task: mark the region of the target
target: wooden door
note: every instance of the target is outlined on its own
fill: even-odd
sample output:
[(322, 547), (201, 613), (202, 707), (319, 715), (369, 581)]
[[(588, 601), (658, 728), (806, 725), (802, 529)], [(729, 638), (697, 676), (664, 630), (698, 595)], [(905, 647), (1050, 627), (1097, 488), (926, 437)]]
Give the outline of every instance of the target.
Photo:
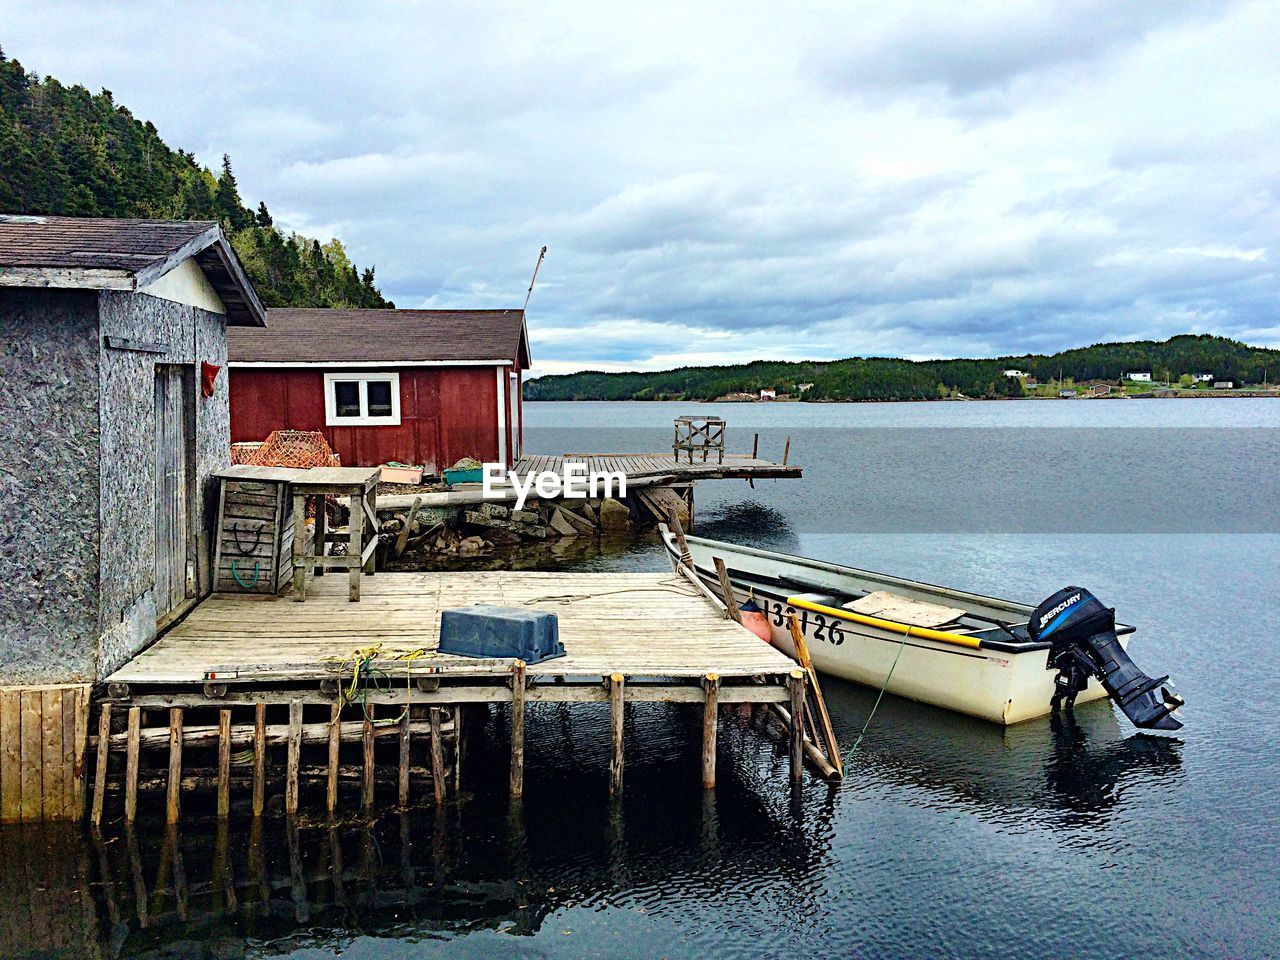
[(188, 597), (188, 562), (194, 555), (191, 540), (192, 481), (194, 454), (194, 376), (192, 367), (165, 364), (156, 366), (155, 385), (155, 593), (157, 621), (161, 622), (180, 607)]

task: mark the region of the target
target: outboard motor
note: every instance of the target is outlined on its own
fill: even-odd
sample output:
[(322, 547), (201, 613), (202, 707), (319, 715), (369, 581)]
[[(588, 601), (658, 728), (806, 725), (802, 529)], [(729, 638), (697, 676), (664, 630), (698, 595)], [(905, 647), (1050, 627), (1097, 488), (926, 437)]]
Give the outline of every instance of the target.
[(1036, 608), (1028, 624), (1028, 632), (1033, 641), (1051, 643), (1046, 669), (1058, 669), (1052, 707), (1056, 711), (1063, 702), (1069, 710), (1092, 676), (1097, 679), (1135, 725), (1140, 728), (1178, 730), (1183, 724), (1171, 714), (1185, 701), (1164, 686), (1169, 676), (1152, 679), (1140, 670), (1121, 646), (1115, 628), (1114, 609), (1106, 607), (1086, 589), (1071, 586), (1054, 593)]

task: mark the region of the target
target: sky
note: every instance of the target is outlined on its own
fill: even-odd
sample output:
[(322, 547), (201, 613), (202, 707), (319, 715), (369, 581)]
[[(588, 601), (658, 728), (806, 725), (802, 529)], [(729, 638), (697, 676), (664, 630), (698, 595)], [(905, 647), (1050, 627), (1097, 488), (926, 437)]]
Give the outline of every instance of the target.
[(374, 3), (96, 4), (0, 0), (0, 46), (30, 70), (112, 93), (168, 141), (213, 167), (229, 152), (246, 202), (266, 201), (278, 224), (323, 239), (338, 236), (359, 265), (376, 265), (380, 288), (401, 307), (520, 307), (540, 246), (549, 247), (528, 311), (535, 374), (862, 355), (922, 358), (1048, 352), (1093, 342), (1208, 332), (1280, 348), (1280, 5), (1273, 2), (989, 2), (677, 3)]

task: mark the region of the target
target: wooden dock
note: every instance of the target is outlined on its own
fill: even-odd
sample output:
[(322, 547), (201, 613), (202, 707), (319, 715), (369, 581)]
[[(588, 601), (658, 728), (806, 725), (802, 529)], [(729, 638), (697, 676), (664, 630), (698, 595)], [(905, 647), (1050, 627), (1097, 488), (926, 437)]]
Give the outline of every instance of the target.
[(633, 481), (667, 477), (674, 483), (698, 480), (725, 479), (797, 479), (802, 477), (802, 467), (788, 463), (786, 455), (780, 463), (750, 455), (725, 453), (721, 461), (713, 457), (706, 460), (676, 460), (675, 456), (664, 454), (567, 454), (563, 456), (530, 456), (521, 458), (512, 469), (518, 475), (546, 471), (561, 473), (566, 463), (584, 463), (589, 473), (600, 472), (621, 473), (627, 477), (629, 486)]
[[(719, 703), (803, 704), (806, 680), (794, 661), (729, 619), (723, 607), (680, 574), (452, 572), (382, 574), (365, 578), (361, 603), (348, 603), (345, 577), (316, 577), (303, 605), (284, 595), (214, 595), (148, 649), (110, 676), (89, 749), (96, 761), (91, 819), (102, 818), (107, 792), (123, 793), (125, 820), (135, 818), (139, 788), (166, 791), (168, 820), (177, 821), (184, 792), (201, 787), (216, 791), (218, 816), (226, 816), (236, 791), (252, 792), (254, 814), (262, 813), (267, 778), (283, 779), (286, 814), (298, 813), (305, 782), (324, 782), (327, 812), (337, 809), (340, 783), (359, 783), (362, 806), (371, 811), (379, 781), (396, 782), (399, 806), (411, 802), (414, 784), (429, 783), (438, 805), (458, 786), (463, 755), (461, 731), (469, 704), (511, 704), (511, 796), (522, 795), (525, 703), (610, 703), (612, 752), (610, 793), (623, 790), (623, 706), (641, 701), (704, 705), (702, 781), (713, 788)], [(528, 666), (519, 660), (465, 658), (437, 653), (441, 610), (480, 602), (555, 612), (566, 655)], [(196, 771), (184, 766), (183, 750), (204, 751), (205, 766)], [(792, 778), (801, 777), (801, 741), (792, 737)], [(247, 746), (254, 755), (234, 772), (229, 757)], [(141, 774), (141, 751), (168, 753)], [(307, 764), (305, 754), (320, 750), (319, 762)]]

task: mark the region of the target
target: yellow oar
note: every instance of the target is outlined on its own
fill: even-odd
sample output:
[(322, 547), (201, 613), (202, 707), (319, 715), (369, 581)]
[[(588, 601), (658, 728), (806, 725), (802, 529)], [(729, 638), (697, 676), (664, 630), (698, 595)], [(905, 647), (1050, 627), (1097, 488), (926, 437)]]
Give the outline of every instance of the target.
[(976, 649), (980, 647), (981, 641), (976, 637), (905, 624), (876, 617), (859, 614), (852, 611), (828, 606), (797, 597), (789, 597), (786, 602), (795, 607), (862, 624), (884, 630), (914, 637), (930, 639)]

